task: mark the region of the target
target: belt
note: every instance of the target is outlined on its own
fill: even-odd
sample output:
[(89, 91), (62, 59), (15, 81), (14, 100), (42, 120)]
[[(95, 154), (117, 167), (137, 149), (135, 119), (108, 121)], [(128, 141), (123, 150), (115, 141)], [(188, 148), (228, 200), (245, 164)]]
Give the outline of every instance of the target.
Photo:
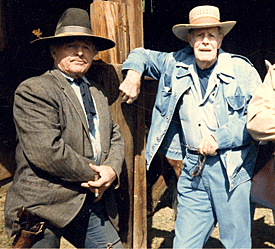
[(187, 148), (187, 152), (190, 154), (196, 155), (200, 155), (201, 154), (197, 151), (193, 150)]

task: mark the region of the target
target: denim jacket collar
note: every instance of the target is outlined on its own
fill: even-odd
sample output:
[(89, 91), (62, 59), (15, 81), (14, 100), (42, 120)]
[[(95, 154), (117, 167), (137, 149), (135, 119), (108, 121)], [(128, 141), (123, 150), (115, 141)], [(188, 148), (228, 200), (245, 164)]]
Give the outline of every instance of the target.
[[(218, 54), (218, 62), (215, 70), (219, 78), (224, 82), (229, 84), (231, 80), (235, 78), (235, 73), (234, 75), (233, 67), (230, 54), (226, 53), (221, 49), (219, 49)], [(189, 57), (185, 60), (181, 62), (176, 63), (176, 68), (177, 66), (179, 68), (178, 72), (176, 76), (178, 79), (193, 73), (191, 72), (195, 70), (195, 67), (196, 63), (194, 53), (193, 55)]]

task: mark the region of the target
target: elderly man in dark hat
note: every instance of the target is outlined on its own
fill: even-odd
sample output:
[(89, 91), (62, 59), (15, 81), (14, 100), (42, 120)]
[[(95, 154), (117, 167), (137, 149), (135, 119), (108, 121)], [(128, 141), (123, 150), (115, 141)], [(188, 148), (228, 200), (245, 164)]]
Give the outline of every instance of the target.
[(16, 248), (30, 247), (37, 248), (59, 248), (61, 235), (78, 248), (119, 248), (123, 247), (116, 229), (118, 225), (118, 215), (113, 190), (119, 186), (119, 177), (124, 159), (124, 144), (118, 125), (113, 124), (107, 100), (101, 88), (95, 83), (87, 80), (85, 74), (90, 67), (97, 52), (114, 47), (115, 43), (108, 39), (93, 35), (89, 17), (87, 12), (81, 9), (72, 8), (65, 11), (58, 23), (54, 36), (37, 39), (33, 42), (39, 46), (45, 45), (49, 47), (54, 63), (55, 68), (39, 76), (28, 79), (19, 85), (15, 93), (14, 104), (14, 117), (17, 133), (17, 141), (16, 156), (17, 168), (12, 186), (8, 190), (5, 206), (5, 219), (6, 229), (9, 236), (17, 234), (14, 242)]
[(142, 74), (148, 75), (159, 81), (158, 91), (152, 115), (152, 121), (147, 141), (146, 156), (148, 167), (156, 153), (160, 152), (169, 158), (182, 161), (183, 165), (182, 171), (178, 181), (178, 211), (175, 228), (174, 248), (202, 248), (209, 237), (217, 222), (219, 223), (220, 239), (225, 248), (251, 248), (250, 223), (250, 189), (256, 156), (256, 152), (253, 140), (246, 128), (247, 106), (256, 88), (261, 82), (259, 75), (251, 63), (245, 58), (241, 56), (224, 52), (221, 47), (224, 36), (234, 27), (236, 21), (220, 22), (219, 8), (212, 6), (197, 6), (189, 12), (189, 24), (181, 24), (173, 26), (173, 31), (176, 36), (190, 45), (177, 52), (169, 53), (160, 52), (138, 48), (132, 51), (123, 66), (123, 72), (127, 73), (125, 80), (120, 86), (122, 99), (130, 104), (136, 99), (140, 90), (140, 80)]

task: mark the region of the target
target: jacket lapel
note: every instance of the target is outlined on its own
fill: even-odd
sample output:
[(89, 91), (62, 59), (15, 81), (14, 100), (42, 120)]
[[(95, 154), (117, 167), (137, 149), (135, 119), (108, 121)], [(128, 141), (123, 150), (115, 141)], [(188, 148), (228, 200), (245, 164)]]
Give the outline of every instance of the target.
[(51, 72), (55, 78), (57, 78), (56, 84), (59, 85), (60, 89), (63, 91), (66, 96), (70, 101), (74, 107), (77, 113), (83, 124), (85, 130), (89, 138), (90, 139), (88, 127), (85, 115), (82, 107), (79, 101), (79, 100), (70, 84), (62, 74), (56, 69), (54, 70), (51, 71)]

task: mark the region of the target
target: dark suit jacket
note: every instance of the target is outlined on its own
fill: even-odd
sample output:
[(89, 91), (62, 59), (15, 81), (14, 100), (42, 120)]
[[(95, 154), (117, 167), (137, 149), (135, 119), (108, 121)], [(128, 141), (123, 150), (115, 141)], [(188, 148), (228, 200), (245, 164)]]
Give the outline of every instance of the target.
[[(40, 76), (31, 78), (21, 83), (15, 92), (14, 107), (14, 117), (17, 133), (18, 144), (16, 150), (16, 156), (17, 168), (12, 186), (8, 190), (5, 206), (5, 220), (7, 233), (10, 237), (19, 229), (14, 221), (17, 220), (16, 213), (21, 206), (27, 207), (37, 215), (47, 220), (53, 225), (61, 228), (67, 225), (76, 215), (82, 207), (88, 191), (80, 186), (81, 182), (92, 180), (95, 172), (87, 165), (92, 162), (93, 150), (89, 135), (86, 119), (78, 98), (70, 84), (59, 71), (55, 69)], [(91, 81), (90, 89), (96, 103), (99, 117), (102, 152), (101, 165), (109, 165), (115, 170), (118, 178), (118, 184), (124, 158), (124, 143), (118, 126), (113, 124), (107, 99), (98, 85)], [(117, 228), (118, 219), (116, 206), (113, 194), (113, 189), (118, 186), (113, 186), (104, 192), (103, 200), (106, 205), (106, 210), (113, 224)]]

